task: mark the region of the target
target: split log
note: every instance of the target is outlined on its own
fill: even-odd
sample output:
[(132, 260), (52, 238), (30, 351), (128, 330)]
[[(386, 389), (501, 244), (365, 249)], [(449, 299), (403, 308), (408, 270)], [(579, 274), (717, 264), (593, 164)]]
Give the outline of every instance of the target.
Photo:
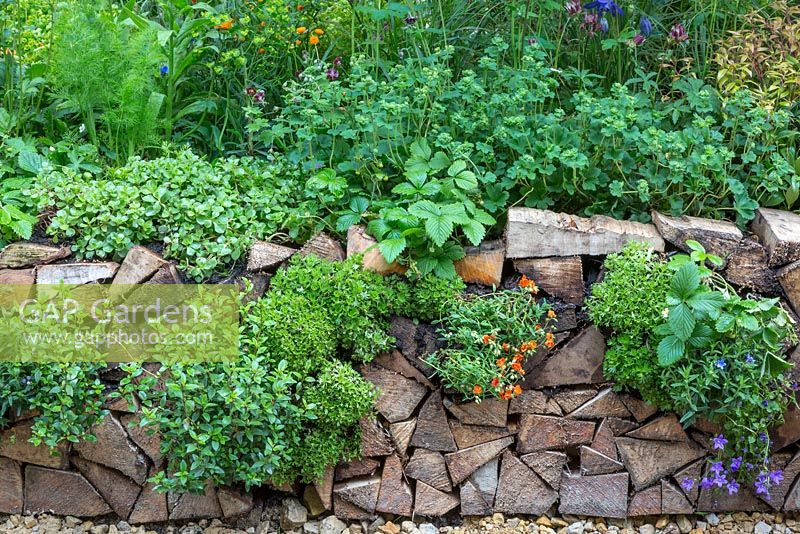
[(497, 287), (501, 285), (503, 266), (505, 259), (505, 248), (502, 241), (485, 241), (478, 247), (466, 247), (465, 252), (465, 257), (455, 263), (456, 272), (465, 282)]
[(522, 259), (514, 260), (514, 266), (517, 271), (536, 282), (537, 286), (547, 293), (568, 303), (582, 305), (584, 298), (584, 286), (582, 260), (578, 255), (569, 257), (561, 257)]
[(686, 240), (693, 240), (698, 242), (705, 248), (708, 253), (719, 256), (725, 261), (734, 254), (738, 244), (745, 236), (734, 223), (727, 221), (722, 221), (688, 216), (672, 217), (653, 211), (652, 216), (654, 223), (664, 239), (671, 244), (682, 250), (691, 252), (686, 244)]
[(366, 233), (366, 228), (361, 225), (353, 225), (348, 229), (347, 236), (347, 257), (349, 258), (357, 254), (363, 254), (362, 261), (364, 268), (378, 273), (382, 275), (397, 274), (401, 274), (407, 272), (407, 267), (401, 265), (396, 262), (388, 263), (383, 256), (378, 248), (378, 242)]
[(289, 259), (298, 251), (292, 248), (265, 241), (255, 240), (250, 249), (247, 262), (246, 271), (252, 273), (273, 269)]
[(753, 232), (758, 235), (768, 254), (770, 267), (776, 267), (800, 260), (800, 215), (791, 212), (767, 208), (759, 208), (751, 227)]

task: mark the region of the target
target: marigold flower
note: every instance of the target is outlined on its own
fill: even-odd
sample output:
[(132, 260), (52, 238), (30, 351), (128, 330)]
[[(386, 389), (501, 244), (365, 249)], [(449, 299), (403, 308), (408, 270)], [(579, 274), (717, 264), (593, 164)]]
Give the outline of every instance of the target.
[(513, 391), (514, 395), (516, 395), (517, 396), (522, 394), (522, 389), (518, 384), (514, 386)]
[(528, 345), (529, 349), (529, 350), (533, 350), (537, 349), (538, 345), (536, 341), (530, 341)]
[(521, 354), (516, 354), (513, 359), (515, 363), (516, 362), (521, 362), (524, 358), (525, 357)]
[(296, 33), (301, 35), (306, 33), (307, 32), (307, 28), (303, 26), (296, 28)]
[(496, 363), (498, 367), (503, 368), (505, 365), (507, 360), (505, 359), (507, 358), (501, 358), (497, 360)]
[(309, 40), (309, 43), (312, 45), (316, 45), (319, 43), (319, 39), (316, 35), (312, 35)]
[(553, 310), (548, 310), (547, 315), (547, 317), (553, 319), (557, 317), (557, 315), (555, 311)]
[(492, 338), (490, 335), (486, 334), (482, 336), (482, 341), (484, 344), (488, 344), (491, 340)]
[(503, 400), (507, 400), (511, 398), (512, 396), (512, 391), (507, 389), (507, 390), (502, 391), (500, 394), (500, 398)]
[(320, 36), (324, 35), (324, 30), (320, 28), (316, 28), (314, 31), (314, 33)]
[(215, 26), (214, 28), (220, 30), (229, 30), (232, 28), (233, 24), (233, 20), (229, 19), (229, 20), (223, 22)]
[(520, 363), (518, 362), (514, 362), (511, 366), (513, 370), (517, 372), (521, 372), (522, 371), (522, 367)]
[(497, 388), (499, 384), (500, 380), (499, 377), (496, 377), (492, 379), (491, 384), (492, 387)]
[(483, 388), (479, 385), (475, 384), (473, 388), (473, 392), (475, 395), (479, 395), (482, 394), (483, 390)]

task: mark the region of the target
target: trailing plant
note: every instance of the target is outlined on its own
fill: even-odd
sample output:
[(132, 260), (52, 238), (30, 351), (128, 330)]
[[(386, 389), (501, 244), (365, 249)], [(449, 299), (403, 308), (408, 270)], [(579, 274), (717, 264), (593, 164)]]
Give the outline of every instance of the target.
[(456, 302), (449, 314), (443, 318), (439, 332), (448, 347), (428, 356), (426, 361), (436, 372), (445, 387), (455, 391), (467, 398), (479, 401), (488, 396), (509, 399), (520, 394), (522, 390), (519, 382), (525, 379), (525, 360), (537, 351), (549, 349), (556, 345), (551, 326), (556, 314), (546, 301), (537, 301), (535, 297), (538, 289), (533, 281), (523, 277), (518, 290), (506, 290), (486, 295), (464, 298)]
[(105, 364), (59, 363), (21, 363), (1, 362), (0, 370), (0, 425), (4, 425), (26, 413), (33, 415), (30, 442), (35, 445), (43, 445), (52, 449), (67, 443), (76, 443), (80, 440), (92, 441), (96, 439), (92, 432), (92, 426), (101, 421), (109, 412), (103, 407), (105, 401), (104, 386), (98, 377), (98, 372)]
[(377, 392), (373, 386), (363, 378), (359, 372), (349, 365), (338, 361), (331, 361), (317, 369), (318, 375), (309, 388), (306, 398), (307, 402), (314, 405), (314, 410), (320, 425), (330, 425), (347, 426), (356, 424), (360, 419), (373, 410), (373, 403), (377, 397)]
[(212, 164), (187, 150), (148, 161), (133, 157), (127, 165), (96, 174), (65, 167), (54, 169), (39, 176), (30, 194), (38, 210), (52, 209), (56, 211), (46, 231), (56, 240), (69, 239), (74, 250), (80, 257), (121, 259), (133, 245), (151, 242), (164, 242), (164, 257), (177, 259), (190, 278), (198, 281), (220, 272), (234, 262), (240, 260), (254, 238), (265, 239), (281, 230), (287, 230), (290, 236), (300, 239), (313, 228), (316, 209), (305, 198), (302, 186), (296, 179), (296, 169), (279, 156), (261, 162), (248, 158), (218, 160)]

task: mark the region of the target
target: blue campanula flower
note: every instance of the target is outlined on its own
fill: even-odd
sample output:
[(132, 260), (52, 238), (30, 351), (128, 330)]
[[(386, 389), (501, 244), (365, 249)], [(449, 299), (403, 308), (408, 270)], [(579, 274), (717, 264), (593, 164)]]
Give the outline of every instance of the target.
[(738, 493), (740, 486), (735, 480), (731, 480), (733, 481), (728, 482), (727, 486), (728, 494), (731, 495)]
[[(712, 439), (712, 445), (714, 449), (719, 450), (724, 449), (725, 445), (727, 445), (728, 441), (724, 436), (721, 434)], [(721, 466), (721, 462), (719, 462)]]
[(746, 363), (751, 365), (755, 363), (755, 358), (751, 355), (753, 354), (748, 353), (747, 355), (746, 353), (745, 361)]
[(610, 13), (615, 16), (623, 16), (624, 12), (620, 6), (613, 0), (594, 0), (583, 5), (584, 9), (595, 9), (600, 12), (606, 12)]
[(695, 480), (688, 478), (684, 478), (681, 482), (680, 484), (684, 491), (688, 492), (692, 490), (695, 484)]
[(161, 65), (159, 70), (160, 74), (162, 77), (167, 75), (169, 72), (169, 66), (167, 65)]
[(733, 471), (737, 471), (741, 466), (742, 462), (742, 458), (741, 456), (732, 459), (730, 465), (730, 469), (733, 473)]
[(714, 364), (718, 369), (723, 370), (726, 368), (727, 364), (727, 362), (723, 359), (718, 359)]
[(653, 26), (651, 20), (647, 16), (643, 16), (640, 18), (639, 25), (640, 33), (645, 37), (649, 37), (653, 30)]

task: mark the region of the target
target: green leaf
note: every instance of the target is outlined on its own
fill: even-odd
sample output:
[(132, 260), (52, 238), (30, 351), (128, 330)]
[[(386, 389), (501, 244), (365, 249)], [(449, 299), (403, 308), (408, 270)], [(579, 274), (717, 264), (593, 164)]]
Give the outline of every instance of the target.
[(692, 262), (688, 262), (683, 264), (674, 276), (671, 282), (671, 290), (680, 298), (684, 300), (688, 299), (692, 294), (700, 285), (700, 277), (699, 270), (696, 264)]
[(685, 342), (675, 336), (668, 336), (661, 341), (658, 346), (657, 351), (659, 362), (662, 366), (667, 366), (673, 364), (682, 358), (685, 352)]
[(453, 177), (457, 176), (460, 173), (466, 169), (466, 163), (462, 160), (455, 160), (449, 168), (447, 172), (448, 176)]
[(425, 222), (425, 228), (428, 235), (437, 246), (442, 246), (452, 234), (454, 226), (451, 218), (445, 215), (440, 215), (442, 216), (430, 217)]
[(687, 301), (687, 302), (691, 308), (697, 311), (708, 314), (720, 309), (725, 304), (725, 298), (722, 293), (715, 291), (707, 291), (693, 294)]
[(736, 317), (729, 313), (722, 313), (716, 321), (715, 328), (718, 332), (723, 333), (729, 331), (735, 324)]
[(476, 220), (471, 220), (469, 223), (461, 225), (462, 230), (471, 243), (475, 246), (479, 245), (485, 236), (486, 231), (483, 225)]
[(401, 237), (399, 238), (390, 239), (379, 242), (378, 246), (381, 253), (388, 263), (394, 262), (401, 253), (406, 249), (407, 243), (405, 238)]
[(691, 336), (695, 328), (696, 321), (690, 308), (685, 304), (681, 304), (669, 310), (668, 322), (675, 336), (684, 341), (688, 340)]
[(431, 150), (427, 142), (423, 137), (414, 141), (410, 146), (411, 155), (424, 160), (427, 162), (431, 156)]
[(435, 171), (439, 171), (445, 168), (450, 164), (450, 160), (444, 152), (438, 151), (428, 163), (431, 170)]
[(468, 191), (478, 188), (478, 182), (475, 174), (470, 171), (463, 171), (454, 178), (454, 180), (457, 186), (462, 189)]
[(440, 207), (430, 200), (421, 200), (409, 206), (409, 213), (421, 219), (427, 219), (433, 217), (440, 217), (442, 214)]
[(36, 152), (26, 150), (19, 153), (17, 164), (23, 170), (34, 175), (39, 173), (42, 169), (46, 161), (45, 158)]

